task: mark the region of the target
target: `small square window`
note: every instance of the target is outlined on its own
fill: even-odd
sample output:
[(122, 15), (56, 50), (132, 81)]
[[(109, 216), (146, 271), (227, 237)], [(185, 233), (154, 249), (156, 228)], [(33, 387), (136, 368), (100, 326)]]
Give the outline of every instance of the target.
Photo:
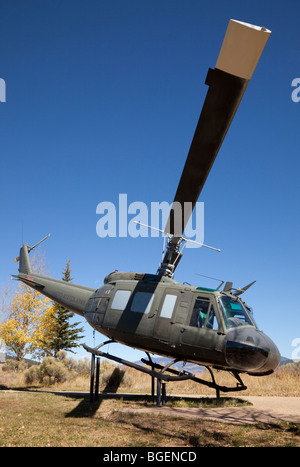
[(166, 318), (170, 319), (172, 316), (177, 297), (176, 295), (167, 294), (165, 297), (161, 312), (160, 317)]
[(127, 290), (118, 290), (115, 294), (111, 307), (112, 309), (117, 310), (121, 310), (121, 311), (125, 310), (131, 294), (131, 291)]

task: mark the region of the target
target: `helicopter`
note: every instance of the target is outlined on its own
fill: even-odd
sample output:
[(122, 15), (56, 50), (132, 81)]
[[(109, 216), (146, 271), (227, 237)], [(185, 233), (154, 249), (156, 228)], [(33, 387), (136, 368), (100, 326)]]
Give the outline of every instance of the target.
[[(240, 376), (245, 373), (255, 376), (264, 376), (273, 373), (280, 363), (280, 354), (274, 342), (257, 327), (251, 309), (240, 297), (255, 283), (235, 289), (232, 282), (227, 282), (221, 291), (221, 285), (215, 289), (182, 284), (174, 279), (174, 273), (183, 255), (182, 249), (189, 240), (183, 234), (204, 185), (271, 32), (265, 28), (230, 19), (216, 65), (214, 69), (209, 68), (205, 83), (208, 89), (165, 228), (163, 232), (167, 241), (162, 259), (156, 273), (147, 273), (114, 271), (105, 276), (103, 285), (96, 289), (39, 275), (32, 272), (28, 253), (49, 236), (30, 248), (26, 243), (20, 248), (18, 275), (14, 277), (68, 309), (84, 317), (91, 326), (109, 339), (95, 348), (83, 346), (94, 355), (104, 356), (155, 376), (158, 381), (176, 381), (189, 378), (218, 390), (229, 391), (242, 390), (246, 388)], [(103, 352), (100, 347), (111, 342), (117, 342), (146, 352), (149, 361), (142, 361), (152, 369)], [(190, 372), (171, 368), (177, 362), (189, 362), (209, 368), (213, 382), (206, 382)], [(235, 377), (238, 383), (233, 387), (221, 387), (215, 381), (212, 369), (228, 371)], [(171, 361), (164, 367), (152, 361), (150, 354), (168, 357)]]

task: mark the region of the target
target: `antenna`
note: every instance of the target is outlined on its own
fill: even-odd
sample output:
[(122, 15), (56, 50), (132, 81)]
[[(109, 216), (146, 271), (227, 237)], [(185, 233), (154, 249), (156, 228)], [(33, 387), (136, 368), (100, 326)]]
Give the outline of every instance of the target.
[(226, 281), (212, 277), (205, 275), (197, 273), (195, 273), (196, 275), (211, 279), (212, 280), (219, 281), (220, 283), (216, 290), (220, 290), (219, 289), (223, 284)]

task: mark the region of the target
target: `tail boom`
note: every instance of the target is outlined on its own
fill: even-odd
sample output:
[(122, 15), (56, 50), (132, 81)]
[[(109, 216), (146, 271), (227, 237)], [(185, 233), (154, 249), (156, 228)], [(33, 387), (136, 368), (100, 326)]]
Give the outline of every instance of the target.
[(84, 311), (88, 300), (95, 291), (95, 289), (90, 288), (61, 280), (59, 280), (32, 273), (29, 257), (28, 253), (29, 249), (28, 245), (23, 245), (20, 250), (20, 255), (18, 259), (20, 262), (18, 275), (14, 275), (12, 276), (68, 309), (84, 317)]

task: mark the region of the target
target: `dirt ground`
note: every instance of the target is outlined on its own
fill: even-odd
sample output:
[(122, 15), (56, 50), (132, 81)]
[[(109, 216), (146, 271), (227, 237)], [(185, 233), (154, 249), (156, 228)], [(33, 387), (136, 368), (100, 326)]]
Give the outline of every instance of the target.
[[(241, 424), (248, 423), (252, 424), (260, 422), (265, 423), (275, 423), (281, 421), (287, 421), (296, 423), (300, 423), (300, 397), (276, 397), (244, 396), (240, 398), (254, 404), (251, 406), (216, 408), (187, 408), (162, 406), (160, 407), (153, 406), (153, 408), (139, 408), (134, 410), (134, 412), (143, 413), (155, 413), (158, 415), (192, 418), (205, 418), (224, 422)], [(132, 411), (132, 409), (120, 409), (123, 411)]]

